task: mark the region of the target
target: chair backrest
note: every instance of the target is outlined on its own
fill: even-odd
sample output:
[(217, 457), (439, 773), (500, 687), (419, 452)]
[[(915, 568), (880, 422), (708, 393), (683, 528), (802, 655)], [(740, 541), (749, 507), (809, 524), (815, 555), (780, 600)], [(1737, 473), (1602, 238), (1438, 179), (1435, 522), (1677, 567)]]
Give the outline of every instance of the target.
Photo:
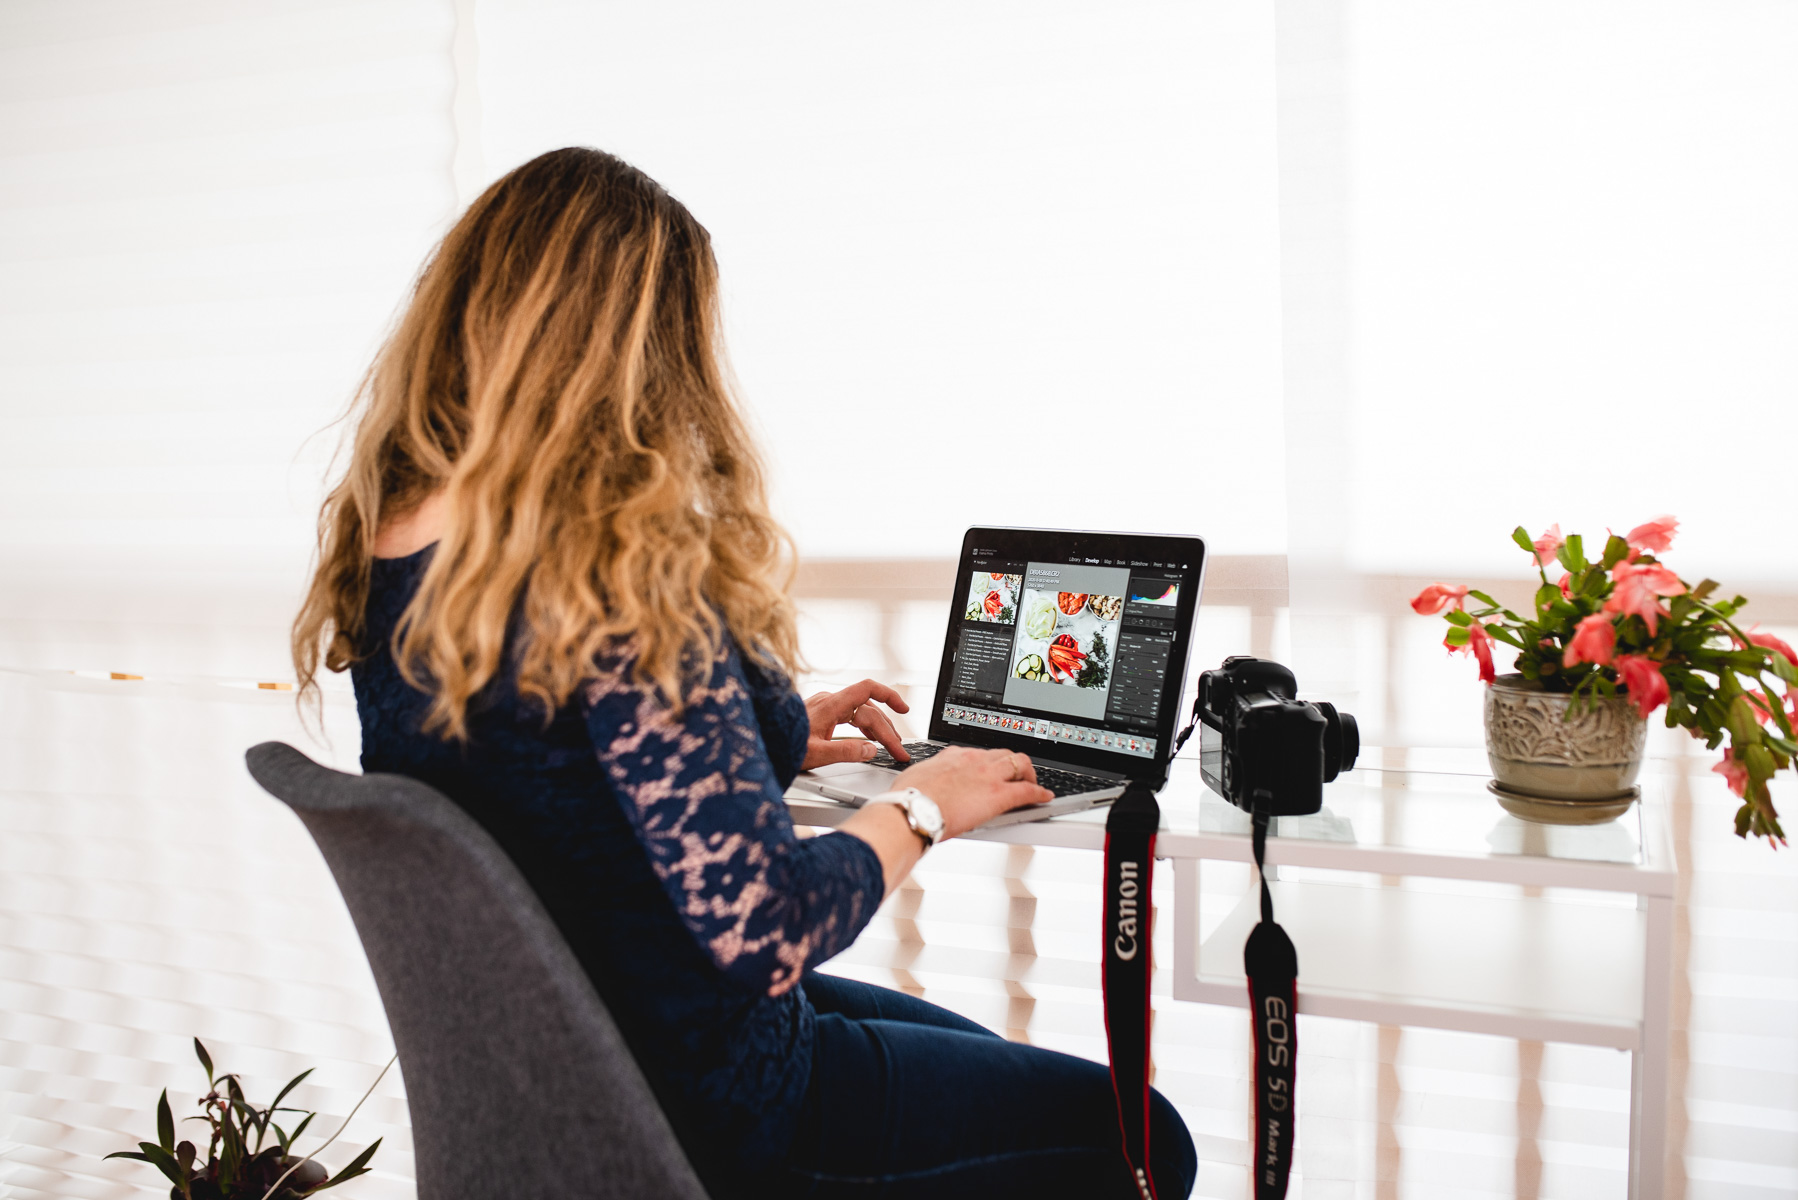
[(706, 1192), (600, 996), (527, 882), (493, 839), (447, 797), (419, 781), (396, 775), (352, 775), (325, 768), (290, 746), (272, 741), (248, 750), (245, 761), (257, 782), (296, 811), (324, 855), (357, 927), (388, 1016), (408, 1092), (420, 1200), (514, 1200), (525, 1197), (705, 1199)]

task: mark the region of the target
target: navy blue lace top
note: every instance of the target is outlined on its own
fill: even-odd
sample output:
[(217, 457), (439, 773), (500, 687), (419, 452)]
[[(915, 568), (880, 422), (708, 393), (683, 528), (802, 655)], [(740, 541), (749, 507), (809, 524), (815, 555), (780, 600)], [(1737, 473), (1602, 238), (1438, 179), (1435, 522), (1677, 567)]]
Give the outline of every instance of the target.
[(404, 558), (374, 560), (364, 659), (353, 668), (365, 771), (401, 773), (428, 782), (455, 800), (495, 837), (531, 882), (608, 1003), (657, 1090), (719, 1167), (734, 1172), (759, 1172), (784, 1156), (810, 1072), (815, 1016), (798, 983), (802, 972), (848, 947), (883, 899), (882, 866), (870, 845), (848, 834), (797, 840), (781, 796), (803, 761), (808, 728), (805, 707), (786, 680), (765, 674), (726, 643), (676, 719), (651, 691), (630, 681), (628, 658), (600, 663), (596, 678), (545, 724), (541, 706), (520, 698), (510, 680), (495, 680), (470, 707), (468, 740), (453, 742), (420, 730), (430, 699), (401, 679), (390, 649), (395, 623), (415, 592), (432, 549)]

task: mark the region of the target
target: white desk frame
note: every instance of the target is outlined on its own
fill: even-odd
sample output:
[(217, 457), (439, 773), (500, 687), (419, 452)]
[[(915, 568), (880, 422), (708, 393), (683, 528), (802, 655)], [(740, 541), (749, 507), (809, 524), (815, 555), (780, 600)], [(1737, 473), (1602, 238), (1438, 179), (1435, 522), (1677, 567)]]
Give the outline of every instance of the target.
[[(1300, 949), (1299, 1013), (1399, 1026), (1423, 1027), (1625, 1049), (1633, 1055), (1628, 1195), (1634, 1200), (1661, 1200), (1664, 1195), (1675, 867), (1662, 789), (1649, 779), (1639, 811), (1641, 854), (1630, 863), (1531, 854), (1467, 854), (1278, 836), (1269, 838), (1267, 855), (1279, 916)], [(1258, 913), (1252, 892), (1204, 945), (1200, 941), (1200, 870), (1205, 859), (1252, 863), (1250, 839), (1245, 832), (1205, 831), (1196, 815), (1197, 764), (1181, 760), (1163, 794), (1164, 814), (1155, 857), (1172, 860), (1175, 874), (1172, 995), (1179, 1000), (1247, 1008), (1247, 992), (1241, 969), (1241, 940)], [(1411, 891), (1280, 881), (1274, 868), (1279, 866), (1634, 894), (1635, 909), (1576, 905), (1539, 898), (1463, 898)], [(1050, 820), (971, 832), (970, 840), (1102, 851), (1104, 809)], [(795, 823), (824, 827), (839, 825), (854, 810), (796, 791), (787, 797)], [(1470, 965), (1467, 940), (1450, 932), (1471, 919), (1483, 934)], [(1487, 796), (1495, 824), (1504, 815)], [(1184, 810), (1169, 800), (1184, 793)]]

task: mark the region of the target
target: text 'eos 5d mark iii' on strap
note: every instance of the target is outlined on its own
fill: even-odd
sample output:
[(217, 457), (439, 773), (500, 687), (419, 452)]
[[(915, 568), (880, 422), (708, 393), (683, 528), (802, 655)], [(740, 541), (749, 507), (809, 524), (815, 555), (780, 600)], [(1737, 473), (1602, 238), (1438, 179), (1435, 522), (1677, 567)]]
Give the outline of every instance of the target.
[(1253, 815), (1253, 851), (1260, 884), (1261, 921), (1252, 930), (1244, 945), (1244, 965), (1250, 996), (1255, 1048), (1254, 1072), (1255, 1088), (1252, 1167), (1256, 1200), (1282, 1200), (1286, 1196), (1295, 1133), (1297, 1028), (1296, 1023), (1297, 952), (1287, 933), (1274, 921), (1272, 896), (1265, 877), (1264, 860), (1269, 814), (1260, 808)]

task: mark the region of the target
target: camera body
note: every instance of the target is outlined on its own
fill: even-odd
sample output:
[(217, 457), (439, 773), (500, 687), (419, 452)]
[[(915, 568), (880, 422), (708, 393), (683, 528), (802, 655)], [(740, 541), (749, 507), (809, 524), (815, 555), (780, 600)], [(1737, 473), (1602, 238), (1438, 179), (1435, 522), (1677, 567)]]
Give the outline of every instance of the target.
[(1195, 714), (1201, 723), (1201, 774), (1207, 786), (1238, 807), (1251, 812), (1261, 807), (1271, 816), (1309, 815), (1322, 809), (1322, 786), (1353, 766), (1359, 750), (1358, 726), (1353, 716), (1327, 703), (1298, 701), (1295, 675), (1280, 663), (1245, 656), (1227, 658), (1220, 668), (1200, 674)]

